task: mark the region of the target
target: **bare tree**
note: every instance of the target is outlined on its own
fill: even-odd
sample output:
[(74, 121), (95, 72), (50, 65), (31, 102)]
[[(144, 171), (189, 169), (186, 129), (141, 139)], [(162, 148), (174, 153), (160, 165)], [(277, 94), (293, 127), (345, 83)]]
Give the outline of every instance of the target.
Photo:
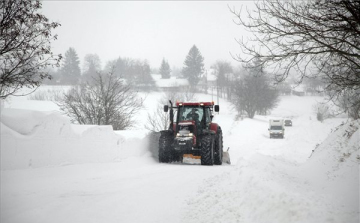
[(145, 124), (145, 128), (153, 132), (159, 132), (168, 128), (170, 124), (170, 121), (169, 114), (163, 111), (164, 105), (167, 105), (169, 100), (173, 101), (178, 100), (183, 97), (179, 95), (177, 91), (169, 91), (164, 94), (162, 98), (158, 101), (158, 104), (155, 111), (151, 113), (148, 113), (148, 122)]
[(16, 95), (22, 87), (37, 88), (41, 83), (43, 79), (51, 77), (45, 68), (50, 65), (54, 65), (58, 66), (61, 59), (61, 55), (55, 56), (51, 51), (50, 44), (52, 40), (56, 40), (58, 36), (52, 36), (51, 31), (61, 24), (54, 22), (49, 22), (48, 18), (38, 12), (41, 8), (41, 1), (23, 0), (21, 1), (15, 0), (0, 1), (0, 98), (5, 98), (10, 95)]
[(313, 105), (313, 111), (315, 112), (317, 116), (317, 120), (321, 122), (325, 121), (324, 120), (335, 116), (335, 113), (328, 104), (324, 103), (317, 103)]
[(242, 78), (236, 81), (234, 85), (233, 102), (240, 115), (244, 111), (247, 113), (249, 118), (253, 118), (256, 113), (261, 114), (265, 114), (269, 111), (277, 106), (278, 100), (278, 92), (275, 88), (271, 86), (268, 80), (265, 75), (257, 75), (247, 74)]
[[(360, 119), (360, 89), (356, 90), (347, 90), (343, 91), (341, 95), (336, 98), (338, 99), (334, 101), (335, 104), (348, 114), (349, 117), (355, 119)], [(331, 94), (336, 94), (336, 92), (329, 91), (328, 93), (331, 99), (334, 96)]]
[(323, 92), (323, 90), (325, 86), (324, 80), (320, 77), (309, 78), (307, 77), (303, 79), (303, 84), (305, 85), (307, 93), (316, 94)]
[(145, 128), (153, 132), (159, 132), (168, 128), (170, 124), (170, 121), (169, 114), (164, 112), (163, 109), (164, 105), (168, 104), (169, 103), (164, 103), (163, 100), (160, 100), (155, 111), (152, 113), (148, 113), (148, 121), (145, 125)]
[(352, 98), (360, 100), (357, 91), (360, 87), (360, 0), (326, 0), (304, 1), (263, 0), (256, 3), (256, 10), (244, 12), (230, 9), (233, 14), (237, 16), (237, 24), (244, 27), (252, 33), (252, 38), (238, 40), (242, 50), (243, 54), (233, 56), (236, 60), (247, 63), (259, 57), (265, 67), (272, 67), (275, 80), (280, 82), (287, 78), (292, 69), (300, 74), (299, 83), (305, 77), (324, 76), (327, 81), (326, 89), (332, 91), (334, 98), (343, 95), (344, 91), (353, 92)]
[(229, 98), (231, 97), (231, 88), (232, 80), (230, 76), (233, 72), (233, 69), (230, 63), (231, 62), (223, 61), (217, 61), (216, 63), (212, 65), (212, 67), (215, 71), (215, 74), (217, 78), (216, 82), (217, 86), (217, 88), (219, 91), (220, 95), (223, 95), (225, 92), (228, 99)]
[(183, 88), (182, 86), (179, 92), (180, 96), (180, 98), (183, 102), (184, 101), (188, 102), (195, 101), (197, 100), (196, 93), (197, 90), (191, 87), (192, 86), (186, 86), (188, 87), (183, 86)]
[(169, 114), (164, 112), (163, 109), (164, 105), (168, 104), (170, 99), (174, 104), (177, 101), (191, 101), (196, 100), (195, 93), (190, 91), (190, 87), (187, 89), (182, 90), (184, 91), (174, 90), (168, 91), (164, 93), (163, 97), (158, 101), (158, 104), (156, 110), (152, 113), (148, 113), (148, 121), (146, 125), (145, 124), (145, 128), (153, 132), (158, 132), (161, 130), (167, 129), (170, 125), (170, 121)]
[(122, 130), (133, 126), (134, 123), (133, 118), (134, 114), (142, 108), (143, 100), (137, 96), (136, 92), (132, 91), (129, 85), (125, 84), (122, 79), (115, 76), (113, 72), (102, 74), (99, 71), (96, 76), (92, 78), (92, 81), (80, 85), (73, 88), (67, 93), (64, 95), (64, 99), (59, 104), (60, 108), (75, 121), (80, 124), (111, 125), (113, 126), (114, 130)]

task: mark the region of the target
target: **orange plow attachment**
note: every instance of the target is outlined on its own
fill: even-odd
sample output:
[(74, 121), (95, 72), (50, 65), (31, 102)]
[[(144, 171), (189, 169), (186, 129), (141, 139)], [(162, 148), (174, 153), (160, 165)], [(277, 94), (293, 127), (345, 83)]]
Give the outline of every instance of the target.
[(183, 157), (186, 158), (199, 159), (201, 159), (201, 156), (195, 156), (191, 154), (183, 154)]
[[(230, 158), (229, 151), (230, 148), (228, 147), (227, 151), (223, 151), (223, 155), (222, 159), (223, 163), (231, 164)], [(196, 160), (201, 159), (201, 156), (196, 156), (192, 154), (183, 154), (183, 158), (198, 159)]]

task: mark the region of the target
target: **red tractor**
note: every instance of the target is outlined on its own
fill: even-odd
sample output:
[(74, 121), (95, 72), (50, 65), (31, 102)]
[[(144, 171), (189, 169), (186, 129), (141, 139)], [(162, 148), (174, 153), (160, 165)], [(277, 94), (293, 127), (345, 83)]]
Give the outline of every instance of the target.
[[(176, 102), (176, 106), (174, 106), (170, 100), (170, 107), (166, 104), (164, 107), (164, 112), (168, 112), (170, 108), (170, 125), (168, 130), (163, 130), (159, 139), (159, 162), (163, 163), (176, 162), (182, 162), (183, 157), (200, 158), (201, 160), (201, 165), (222, 165), (223, 153), (223, 139), (221, 127), (217, 124), (212, 122), (213, 115), (212, 113), (214, 107), (215, 112), (219, 112), (219, 106), (211, 102)], [(177, 119), (174, 122), (174, 113)]]

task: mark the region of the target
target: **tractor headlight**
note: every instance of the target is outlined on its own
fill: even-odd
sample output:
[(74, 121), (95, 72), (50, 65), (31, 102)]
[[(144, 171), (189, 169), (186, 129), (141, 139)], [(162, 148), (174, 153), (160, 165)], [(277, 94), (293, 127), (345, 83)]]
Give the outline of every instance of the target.
[(176, 134), (176, 137), (191, 137), (192, 138), (193, 137), (193, 133), (187, 132), (183, 133), (185, 132), (180, 132)]

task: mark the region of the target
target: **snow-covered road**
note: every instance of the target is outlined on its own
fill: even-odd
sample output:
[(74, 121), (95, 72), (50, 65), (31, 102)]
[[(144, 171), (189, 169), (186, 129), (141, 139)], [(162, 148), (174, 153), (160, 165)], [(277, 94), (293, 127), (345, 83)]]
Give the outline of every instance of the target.
[[(359, 218), (359, 172), (358, 165), (353, 162), (359, 154), (360, 131), (355, 132), (349, 143), (339, 134), (332, 144), (338, 144), (350, 154), (345, 158), (352, 161), (340, 163), (335, 160), (337, 169), (322, 160), (331, 159), (335, 156), (333, 152), (328, 152), (323, 156), (316, 157), (309, 163), (308, 158), (317, 145), (322, 143), (328, 136), (345, 119), (331, 119), (321, 123), (317, 121), (311, 107), (320, 98), (287, 96), (282, 98), (279, 107), (272, 112), (271, 116), (257, 116), (253, 119), (235, 120), (235, 113), (228, 102), (222, 102), (220, 114), (213, 120), (221, 125), (224, 133), (224, 148), (230, 147), (232, 165), (212, 166), (202, 166), (198, 164), (184, 163), (160, 164), (148, 153), (140, 152), (108, 162), (88, 162), (73, 160), (72, 164), (1, 170), (1, 223), (36, 222), (42, 223), (55, 222), (121, 222), (125, 223), (140, 222), (160, 223), (177, 222), (205, 222), (209, 223), (256, 222), (287, 222), (357, 222)], [(268, 120), (272, 117), (291, 117), (295, 126), (286, 128), (285, 139), (269, 139), (268, 130)], [(133, 144), (136, 151), (139, 145)]]
[(109, 222), (181, 222), (181, 218), (185, 211), (187, 199), (195, 196), (202, 181), (216, 175), (220, 175), (224, 172), (229, 171), (230, 166), (212, 167), (203, 167), (198, 165), (166, 164), (159, 164), (147, 156), (146, 158), (131, 158), (118, 163), (86, 164), (47, 168), (7, 171), (2, 172), (2, 222)]

